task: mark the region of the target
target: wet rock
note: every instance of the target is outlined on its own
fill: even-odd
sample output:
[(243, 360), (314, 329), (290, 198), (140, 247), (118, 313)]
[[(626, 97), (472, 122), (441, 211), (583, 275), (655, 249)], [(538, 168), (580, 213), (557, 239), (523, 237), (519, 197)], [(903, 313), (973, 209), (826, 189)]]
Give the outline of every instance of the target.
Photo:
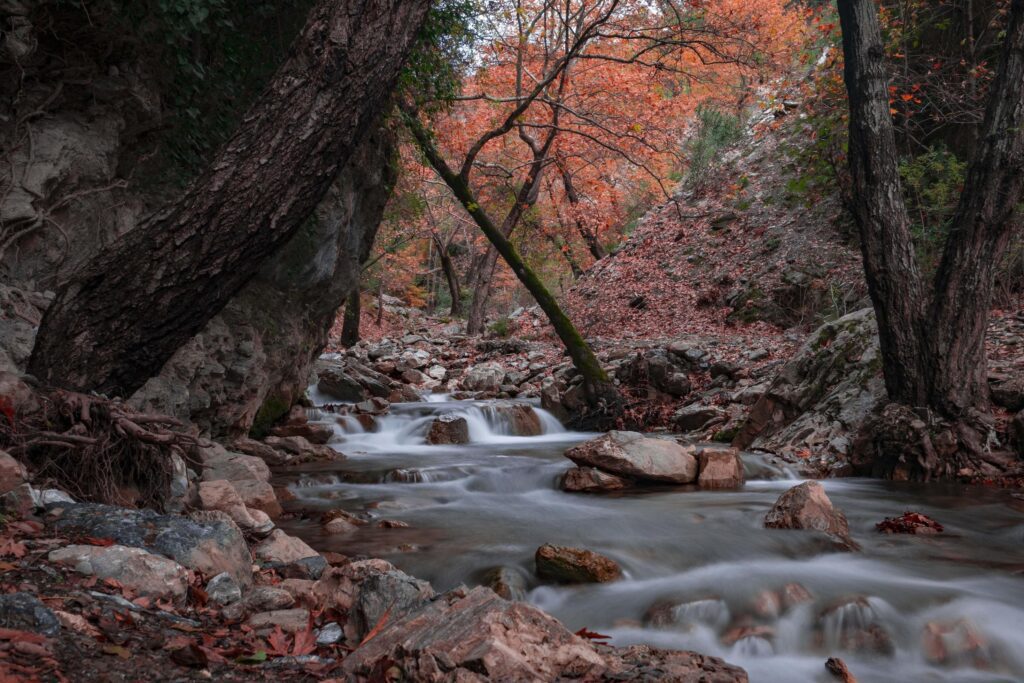
[(567, 450), (565, 456), (578, 465), (594, 467), (615, 475), (640, 480), (682, 484), (693, 482), (697, 478), (698, 468), (694, 446), (684, 447), (672, 441), (647, 438), (635, 432), (612, 431), (596, 439), (585, 442)]
[(318, 368), (318, 377), (317, 390), (326, 395), (339, 401), (355, 403), (360, 401), (367, 397), (369, 392), (365, 389), (362, 384), (353, 377), (342, 367), (335, 365), (329, 365)]
[(587, 549), (546, 544), (537, 549), (535, 556), (537, 576), (543, 580), (565, 583), (601, 583), (614, 581), (622, 577), (621, 569), (615, 561)]
[(190, 575), (186, 569), (173, 560), (150, 553), (140, 548), (117, 545), (106, 546), (72, 545), (49, 552), (48, 559), (52, 563), (66, 566), (79, 573), (103, 579), (113, 579), (137, 595), (178, 601), (183, 599), (187, 593)]
[(326, 444), (333, 437), (334, 432), (331, 426), (326, 424), (306, 423), (302, 424), (293, 424), (278, 426), (271, 430), (271, 435), (279, 437), (299, 436), (304, 438), (314, 444)]
[(684, 407), (675, 412), (672, 418), (673, 423), (678, 430), (685, 432), (700, 430), (727, 417), (726, 411), (718, 406), (698, 404), (692, 404)]
[(388, 413), (390, 409), (390, 402), (386, 398), (374, 397), (356, 404), (353, 409), (357, 414), (378, 416)]
[(698, 479), (698, 483), (701, 488), (712, 489), (739, 488), (744, 484), (744, 471), (743, 464), (738, 451), (732, 448), (706, 447), (699, 452), (700, 473)]
[(249, 510), (261, 511), (270, 517), (278, 517), (283, 513), (276, 494), (272, 486), (267, 482), (256, 480), (237, 480), (231, 483), (245, 505)]
[(856, 679), (850, 671), (844, 661), (839, 658), (829, 657), (825, 664), (825, 669), (830, 673), (833, 678), (841, 683), (857, 683)]
[(814, 481), (808, 481), (792, 488), (782, 494), (765, 517), (764, 524), (766, 528), (815, 530), (824, 532), (851, 549), (857, 548), (850, 538), (847, 521), (844, 514), (834, 507), (821, 484)]
[(344, 459), (343, 455), (326, 445), (317, 445), (300, 436), (281, 437), (267, 436), (264, 442), (274, 448), (282, 450), (302, 460), (314, 460), (318, 459), (327, 460)]
[(577, 678), (588, 672), (597, 672), (605, 669), (605, 660), (587, 643), (570, 633), (557, 621), (525, 603), (505, 601), (487, 588), (480, 587), (467, 592), (460, 590), (450, 592), (397, 619), (390, 619), (376, 636), (350, 654), (343, 662), (343, 672), (350, 678), (365, 678), (384, 663), (398, 667), (408, 680), (424, 681), (457, 680), (532, 681), (554, 681), (567, 674)]
[(60, 630), (60, 622), (55, 614), (33, 595), (22, 592), (0, 595), (0, 628), (29, 631), (49, 636), (56, 636)]
[(697, 624), (719, 631), (729, 623), (731, 617), (730, 610), (724, 601), (717, 597), (708, 597), (700, 599), (680, 602), (668, 600), (660, 600), (651, 605), (645, 613), (643, 623), (647, 626), (657, 628), (672, 628), (681, 627), (685, 629), (690, 629)]
[(26, 482), (28, 478), (28, 473), (24, 466), (5, 451), (0, 451), (0, 494), (4, 494), (14, 489), (18, 486)]
[(251, 557), (244, 538), (234, 523), (219, 521), (199, 521), (175, 515), (163, 515), (147, 509), (134, 510), (95, 504), (65, 504), (54, 525), (58, 532), (65, 534), (110, 539), (116, 544), (139, 548), (168, 557), (187, 568), (198, 571), (207, 576), (213, 576), (226, 571), (244, 588), (252, 584)]
[(406, 528), (411, 527), (408, 523), (398, 520), (385, 519), (377, 522), (376, 527), (385, 529)]
[(543, 428), (540, 417), (531, 406), (523, 403), (499, 402), (489, 407), (490, 411), (506, 425), (509, 434), (517, 436), (537, 436), (543, 434)]
[(502, 598), (512, 601), (522, 601), (526, 599), (527, 589), (527, 578), (520, 570), (505, 566), (499, 566), (489, 570), (483, 575), (481, 583), (490, 588)]
[(729, 664), (718, 658), (687, 651), (669, 650), (658, 650), (645, 645), (635, 645), (625, 648), (610, 648), (598, 646), (598, 651), (604, 654), (608, 666), (601, 680), (616, 681), (675, 681), (701, 683), (747, 683), (748, 677), (743, 669)]
[(857, 597), (829, 606), (820, 613), (816, 626), (818, 630), (818, 637), (827, 649), (839, 649), (847, 651), (891, 655), (895, 649), (891, 636), (881, 622), (876, 612), (868, 600), (862, 597)]
[(631, 486), (633, 482), (627, 479), (590, 467), (575, 467), (566, 471), (561, 477), (559, 486), (563, 490), (569, 492), (596, 492), (618, 490)]
[(782, 588), (781, 595), (783, 607), (787, 610), (791, 609), (801, 604), (813, 602), (814, 598), (812, 594), (802, 584), (796, 583), (788, 583)]
[(358, 526), (354, 524), (343, 516), (334, 516), (322, 522), (322, 528), (325, 533), (336, 535), (352, 533), (358, 530)]
[(205, 588), (209, 600), (218, 605), (228, 605), (240, 601), (242, 596), (241, 589), (238, 583), (231, 575), (225, 572), (217, 575), (210, 579)]
[(255, 456), (260, 458), (269, 465), (275, 466), (284, 464), (288, 461), (289, 457), (287, 453), (280, 451), (269, 445), (244, 436), (235, 440), (232, 444), (233, 450), (248, 455)]
[(272, 565), (286, 565), (305, 559), (319, 556), (317, 552), (299, 538), (287, 534), (279, 529), (275, 529), (268, 537), (255, 546), (254, 553), (256, 559)]
[(274, 525), (266, 514), (259, 511), (250, 511), (246, 506), (241, 497), (229, 481), (223, 480), (200, 482), (197, 493), (199, 504), (204, 510), (218, 510), (226, 513), (242, 530), (260, 537), (265, 536), (273, 530)]
[(284, 633), (292, 634), (307, 630), (310, 623), (310, 612), (303, 608), (295, 608), (263, 612), (254, 614), (246, 620), (246, 625), (258, 632), (265, 631), (270, 631), (280, 627)]
[(730, 629), (723, 634), (721, 638), (721, 642), (726, 645), (731, 647), (741, 640), (748, 638), (753, 638), (762, 639), (770, 642), (774, 639), (775, 631), (773, 627), (765, 625), (747, 625), (745, 626), (738, 626)]
[(472, 391), (496, 393), (504, 381), (506, 374), (504, 368), (498, 363), (485, 363), (470, 367), (465, 373), (461, 381), (462, 388), (467, 391)]
[(938, 665), (987, 669), (992, 668), (991, 655), (987, 641), (974, 624), (968, 620), (962, 618), (954, 621), (940, 622), (932, 621), (925, 625), (922, 634), (922, 647), (925, 658), (930, 662)]
[(464, 444), (469, 443), (469, 432), (468, 423), (465, 418), (453, 413), (448, 413), (440, 416), (432, 422), (426, 437), (427, 443), (436, 445), (447, 444)]
[(877, 531), (890, 534), (907, 534), (930, 535), (943, 533), (943, 526), (934, 520), (922, 514), (909, 511), (898, 517), (888, 518), (875, 525)]
[(227, 451), (221, 444), (213, 443), (198, 450), (203, 469), (202, 481), (226, 480), (231, 481), (252, 479), (262, 481), (269, 481), (270, 473), (268, 466), (261, 458), (253, 456)]

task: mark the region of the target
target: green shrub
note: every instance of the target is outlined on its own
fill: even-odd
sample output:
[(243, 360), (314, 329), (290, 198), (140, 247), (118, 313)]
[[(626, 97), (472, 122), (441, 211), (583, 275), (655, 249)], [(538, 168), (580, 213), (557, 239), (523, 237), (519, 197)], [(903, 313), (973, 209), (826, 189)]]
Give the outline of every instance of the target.
[(491, 335), (501, 338), (506, 338), (510, 336), (511, 332), (511, 320), (507, 317), (501, 317), (494, 321), (488, 328)]
[(739, 118), (722, 111), (714, 106), (703, 103), (696, 109), (697, 127), (695, 134), (686, 143), (685, 150), (688, 160), (687, 185), (694, 189), (700, 189), (708, 180), (709, 170), (721, 151), (735, 143), (741, 138), (743, 129)]
[(966, 164), (943, 145), (933, 147), (911, 159), (904, 159), (900, 165), (900, 172), (918, 258), (923, 268), (930, 271), (936, 266), (948, 233), (948, 222), (958, 202), (964, 179)]

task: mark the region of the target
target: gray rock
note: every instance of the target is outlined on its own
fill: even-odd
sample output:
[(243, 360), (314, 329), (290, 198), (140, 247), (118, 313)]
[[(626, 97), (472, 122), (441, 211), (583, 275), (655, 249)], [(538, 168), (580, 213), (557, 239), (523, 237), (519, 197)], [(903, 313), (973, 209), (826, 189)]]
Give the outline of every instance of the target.
[(330, 622), (322, 626), (317, 635), (316, 641), (317, 645), (323, 646), (336, 644), (343, 639), (344, 635), (341, 626), (336, 622)]
[(246, 587), (252, 584), (251, 557), (245, 540), (234, 523), (219, 521), (200, 522), (176, 515), (163, 515), (147, 509), (128, 509), (96, 504), (65, 504), (54, 526), (61, 533), (109, 539), (121, 545), (139, 548), (171, 558), (181, 565), (211, 576), (227, 571), (241, 586)]
[(0, 595), (0, 628), (30, 631), (49, 636), (53, 636), (60, 632), (60, 623), (55, 614), (33, 595), (22, 592)]
[(564, 455), (578, 465), (593, 467), (618, 476), (632, 479), (680, 484), (690, 483), (696, 480), (698, 473), (698, 465), (695, 456), (696, 449), (692, 446), (685, 447), (668, 440), (647, 438), (636, 432), (612, 431), (604, 435), (570, 448)]
[(242, 598), (241, 588), (236, 580), (229, 573), (223, 572), (209, 580), (205, 589), (209, 599), (216, 604), (224, 606), (237, 602)]
[(673, 414), (673, 423), (678, 430), (685, 432), (699, 430), (713, 422), (723, 420), (726, 416), (726, 411), (718, 406), (699, 404), (685, 406)]
[(129, 547), (115, 544), (110, 546), (72, 545), (51, 551), (48, 556), (49, 562), (67, 566), (77, 572), (102, 579), (113, 579), (138, 595), (160, 599), (181, 600), (188, 594), (189, 574), (185, 568), (168, 558), (153, 554), (137, 547)]
[(506, 375), (505, 371), (498, 363), (485, 363), (470, 367), (466, 372), (461, 381), (462, 388), (468, 391), (497, 392), (504, 380)]

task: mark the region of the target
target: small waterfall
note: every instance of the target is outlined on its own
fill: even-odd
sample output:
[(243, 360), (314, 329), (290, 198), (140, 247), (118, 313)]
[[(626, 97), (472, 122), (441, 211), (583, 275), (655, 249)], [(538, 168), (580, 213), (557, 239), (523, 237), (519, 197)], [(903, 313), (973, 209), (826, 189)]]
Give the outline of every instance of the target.
[(677, 605), (673, 608), (672, 613), (674, 622), (679, 625), (687, 625), (702, 624), (713, 628), (719, 631), (729, 623), (731, 617), (729, 609), (725, 602), (719, 599), (702, 599)]

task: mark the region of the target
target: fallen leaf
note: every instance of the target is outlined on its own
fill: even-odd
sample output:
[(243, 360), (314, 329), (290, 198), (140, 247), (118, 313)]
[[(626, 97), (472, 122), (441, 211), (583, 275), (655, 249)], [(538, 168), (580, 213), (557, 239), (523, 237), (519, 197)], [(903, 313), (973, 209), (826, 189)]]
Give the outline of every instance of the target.
[(584, 627), (574, 634), (580, 637), (595, 641), (602, 640), (610, 640), (612, 636), (605, 635), (591, 631)]
[(257, 664), (265, 662), (267, 660), (268, 656), (266, 652), (261, 650), (251, 654), (238, 657), (235, 661), (240, 664)]

